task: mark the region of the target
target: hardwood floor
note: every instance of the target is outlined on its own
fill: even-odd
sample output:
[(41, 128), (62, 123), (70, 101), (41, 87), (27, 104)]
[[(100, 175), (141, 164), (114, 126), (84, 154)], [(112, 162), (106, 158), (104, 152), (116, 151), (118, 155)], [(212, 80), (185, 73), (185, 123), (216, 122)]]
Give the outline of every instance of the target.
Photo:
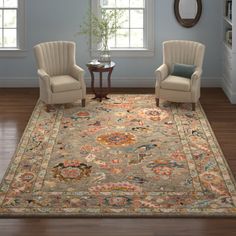
[[(127, 236), (153, 236), (157, 235), (166, 236), (217, 236), (222, 235), (231, 236), (236, 235), (236, 219), (203, 219), (199, 218), (193, 219), (188, 218), (184, 219), (177, 219), (173, 218), (167, 219), (97, 219), (38, 219), (0, 219), (0, 236), (39, 236), (53, 236), (68, 235), (72, 236), (76, 235), (87, 236), (98, 235), (107, 236), (118, 236), (122, 235)], [(0, 178), (2, 177), (7, 167), (22, 134), (38, 98), (38, 89), (0, 89)], [(233, 173), (236, 177), (236, 105), (231, 105), (224, 94), (221, 89), (202, 89), (202, 95), (201, 102), (217, 138), (227, 159)], [(149, 93), (154, 91), (147, 89), (143, 90), (139, 89), (133, 90), (118, 90), (112, 91), (118, 93), (122, 91), (128, 93)]]

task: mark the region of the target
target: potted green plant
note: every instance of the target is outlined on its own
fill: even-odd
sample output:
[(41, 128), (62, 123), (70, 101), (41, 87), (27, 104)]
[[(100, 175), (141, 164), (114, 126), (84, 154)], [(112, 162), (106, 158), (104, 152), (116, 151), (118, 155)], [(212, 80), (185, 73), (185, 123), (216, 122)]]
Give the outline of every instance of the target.
[(111, 59), (109, 47), (108, 43), (109, 39), (115, 35), (117, 31), (121, 26), (122, 22), (120, 20), (123, 13), (122, 10), (107, 10), (100, 8), (99, 10), (99, 14), (97, 15), (95, 14), (91, 11), (89, 11), (83, 23), (80, 27), (80, 30), (78, 34), (88, 36), (90, 40), (89, 39), (90, 43), (92, 41), (100, 45), (100, 58), (99, 60), (103, 62), (109, 62)]

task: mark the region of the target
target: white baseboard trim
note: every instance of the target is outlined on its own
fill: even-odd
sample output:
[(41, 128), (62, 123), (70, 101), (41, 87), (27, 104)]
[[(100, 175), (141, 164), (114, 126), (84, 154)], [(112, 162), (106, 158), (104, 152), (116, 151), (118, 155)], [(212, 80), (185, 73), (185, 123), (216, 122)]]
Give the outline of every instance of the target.
[[(147, 78), (141, 77), (131, 77), (127, 78), (121, 77), (113, 77), (112, 80), (112, 85), (113, 87), (138, 88), (154, 88), (155, 86), (156, 79), (151, 77), (145, 77)], [(201, 86), (204, 87), (221, 87), (222, 81), (221, 83), (221, 78), (212, 78), (206, 77), (208, 78), (202, 78), (201, 82)], [(90, 78), (86, 78), (86, 84), (89, 88), (90, 86)]]
[[(149, 77), (131, 77), (127, 78), (123, 77), (113, 77), (112, 80), (112, 87), (133, 88), (154, 88), (155, 86), (155, 78)], [(33, 87), (31, 88), (37, 87), (39, 86), (38, 79), (39, 78), (33, 77), (0, 77), (0, 88), (28, 88)], [(206, 78), (202, 78), (202, 87), (221, 87), (222, 83), (222, 79), (214, 77), (215, 78), (207, 77)], [(90, 77), (86, 77), (85, 79), (87, 87), (90, 87), (90, 83), (91, 83)], [(103, 80), (104, 85), (106, 84), (106, 80), (104, 76), (104, 82)]]
[[(131, 77), (127, 78), (123, 77), (112, 77), (111, 81), (112, 85), (112, 87), (119, 88), (154, 88), (155, 86), (155, 80), (154, 78), (146, 77), (147, 78), (141, 77)], [(85, 78), (86, 83), (87, 87), (91, 87), (91, 82), (90, 78)], [(104, 74), (103, 84), (106, 85), (107, 81), (107, 80)], [(98, 84), (99, 84), (99, 80), (98, 80), (94, 82)]]
[(220, 77), (203, 77), (201, 81), (201, 85), (202, 87), (217, 88), (221, 88), (222, 86), (222, 78)]
[(4, 77), (6, 78), (0, 77), (0, 88), (32, 88), (39, 87), (39, 85), (38, 78), (34, 77)]
[(222, 88), (225, 93), (229, 99), (232, 104), (236, 104), (236, 92), (231, 91), (231, 89), (227, 82), (224, 80), (222, 80)]

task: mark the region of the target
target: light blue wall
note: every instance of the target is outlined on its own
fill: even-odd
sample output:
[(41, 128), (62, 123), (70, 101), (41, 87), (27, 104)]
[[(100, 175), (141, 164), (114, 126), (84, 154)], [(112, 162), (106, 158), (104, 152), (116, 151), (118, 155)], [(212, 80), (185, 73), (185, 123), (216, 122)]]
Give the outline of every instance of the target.
[[(155, 0), (155, 56), (150, 58), (117, 58), (113, 59), (117, 62), (117, 67), (114, 73), (114, 77), (153, 77), (154, 71), (162, 62), (162, 49), (161, 43), (166, 40), (171, 39), (185, 39), (199, 41), (205, 44), (207, 48), (204, 69), (204, 77), (220, 77), (221, 73), (221, 37), (222, 33), (221, 0), (203, 0), (203, 12), (202, 17), (198, 25), (190, 29), (182, 28), (176, 21), (173, 11), (173, 4), (174, 0)], [(77, 63), (86, 69), (85, 64), (90, 58), (87, 44), (85, 38), (75, 37), (74, 34), (79, 30), (79, 26), (90, 4), (90, 0), (27, 0), (26, 10), (27, 16), (27, 53), (25, 58), (0, 58), (0, 78), (7, 77), (36, 77), (36, 68), (32, 48), (36, 44), (40, 42), (54, 40), (72, 40), (77, 42)]]

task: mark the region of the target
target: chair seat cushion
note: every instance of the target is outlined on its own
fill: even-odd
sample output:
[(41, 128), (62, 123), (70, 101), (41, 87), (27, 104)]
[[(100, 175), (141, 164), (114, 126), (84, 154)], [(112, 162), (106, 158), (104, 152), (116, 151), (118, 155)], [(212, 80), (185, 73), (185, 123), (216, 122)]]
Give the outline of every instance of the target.
[(64, 75), (60, 76), (55, 76), (50, 78), (52, 92), (55, 93), (64, 92), (66, 91), (77, 90), (81, 89), (81, 85), (79, 81), (68, 75)]
[(189, 92), (191, 87), (191, 80), (183, 77), (173, 76), (168, 76), (166, 79), (161, 82), (161, 88), (164, 89), (169, 90), (182, 91)]

